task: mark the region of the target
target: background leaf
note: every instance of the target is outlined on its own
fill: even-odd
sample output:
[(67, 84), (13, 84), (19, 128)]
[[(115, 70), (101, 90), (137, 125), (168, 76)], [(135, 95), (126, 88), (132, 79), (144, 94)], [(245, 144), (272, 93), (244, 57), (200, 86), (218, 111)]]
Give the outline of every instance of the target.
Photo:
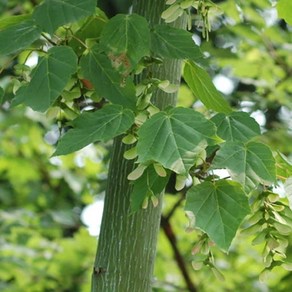
[(193, 212), (195, 216), (195, 225), (202, 230), (207, 233), (210, 238), (221, 248), (226, 252), (229, 248), (231, 243), (243, 219), (250, 211), (247, 197), (239, 184), (235, 182), (224, 180), (214, 182), (206, 181), (191, 188), (187, 193), (185, 210)]
[(292, 4), (291, 0), (279, 0), (277, 3), (277, 7), (278, 15), (279, 17), (284, 19), (289, 25), (292, 25), (292, 13), (291, 15), (292, 8)]
[(105, 107), (94, 112), (83, 112), (78, 118), (73, 121), (74, 128), (69, 130), (60, 140), (55, 151), (54, 156), (67, 154), (78, 150), (86, 146), (91, 143), (98, 141), (107, 141), (123, 133), (128, 129), (129, 129), (134, 122), (134, 115), (129, 109), (124, 109), (118, 105), (106, 105)]
[(244, 112), (233, 112), (226, 116), (226, 115), (220, 113), (214, 116), (211, 120), (216, 124), (217, 128), (217, 135), (223, 139), (227, 141), (237, 141), (246, 142), (252, 138), (256, 136), (260, 135), (260, 128), (257, 122), (246, 113)]
[(285, 182), (284, 184), (285, 194), (288, 199), (290, 208), (292, 211), (292, 177), (289, 177)]
[(213, 123), (208, 120), (201, 114), (191, 109), (178, 107), (164, 112), (160, 112), (154, 115), (142, 125), (138, 133), (139, 137), (137, 146), (137, 150), (139, 157), (137, 162), (145, 163), (154, 161), (159, 163), (165, 168), (170, 169), (179, 174), (187, 174), (188, 170), (193, 166), (204, 150), (210, 140), (215, 134), (215, 127)]
[(274, 183), (276, 179), (275, 162), (270, 148), (265, 145), (260, 143), (250, 142), (245, 144), (238, 142), (226, 142), (217, 153), (213, 162), (212, 169), (221, 168), (226, 168), (233, 179), (239, 182), (248, 190), (255, 188), (261, 183), (267, 185)]
[(2, 87), (0, 87), (0, 103), (1, 105), (3, 101), (4, 91)]
[(188, 85), (191, 89), (194, 95), (209, 109), (211, 109), (217, 112), (221, 112), (227, 114), (231, 112), (232, 110), (227, 102), (215, 87), (210, 77), (206, 71), (194, 63), (192, 62), (186, 62), (184, 69), (184, 78)]
[(77, 0), (45, 0), (43, 3), (36, 7), (33, 13), (33, 17), (36, 21), (39, 26), (46, 32), (52, 34), (58, 27), (70, 22), (74, 22), (78, 20), (83, 17), (89, 16), (93, 13), (96, 6), (96, 0), (85, 0), (81, 1)]
[(185, 59), (197, 60), (203, 58), (203, 54), (201, 52), (199, 47), (195, 43), (192, 38), (192, 34), (184, 30), (171, 27), (167, 25), (157, 25), (152, 32), (151, 37), (151, 50), (155, 53), (162, 57), (170, 58)]
[(77, 72), (77, 57), (74, 52), (70, 47), (60, 46), (49, 49), (47, 55), (41, 58), (40, 59), (36, 67), (32, 72), (31, 80), (28, 85), (21, 87), (17, 92), (13, 104), (16, 105), (22, 103), (24, 103), (37, 111), (46, 111), (56, 100), (63, 90), (73, 73)]
[[(16, 16), (13, 16), (8, 19), (2, 21), (1, 20), (0, 26), (3, 26), (0, 30), (0, 55), (10, 54), (23, 49), (27, 47), (36, 40), (40, 37), (41, 31), (34, 21), (34, 20)], [(4, 21), (7, 24), (3, 24)]]
[(149, 55), (150, 47), (150, 33), (149, 29), (148, 24), (145, 18), (136, 14), (125, 15), (123, 14), (118, 14), (109, 20), (109, 21), (105, 26), (102, 33), (100, 41), (100, 45), (103, 50), (107, 53), (113, 55), (115, 60), (120, 63), (127, 68), (131, 64), (133, 68), (143, 56)]
[(160, 194), (162, 192), (166, 185), (169, 179), (169, 173), (168, 175), (164, 177), (158, 176), (152, 164), (146, 168), (141, 177), (134, 181), (133, 189), (131, 195), (131, 209), (134, 213), (135, 212), (142, 208), (142, 204), (144, 200), (151, 191), (153, 193), (152, 194), (156, 196)]
[(118, 104), (134, 109), (136, 104), (135, 87), (133, 81), (129, 78), (125, 78), (118, 73), (112, 66), (111, 62), (105, 55), (99, 54), (98, 47), (95, 47), (89, 54), (81, 58), (80, 65), (81, 65), (82, 75), (87, 79), (91, 81), (94, 86), (97, 93), (101, 96), (106, 98), (112, 102)]

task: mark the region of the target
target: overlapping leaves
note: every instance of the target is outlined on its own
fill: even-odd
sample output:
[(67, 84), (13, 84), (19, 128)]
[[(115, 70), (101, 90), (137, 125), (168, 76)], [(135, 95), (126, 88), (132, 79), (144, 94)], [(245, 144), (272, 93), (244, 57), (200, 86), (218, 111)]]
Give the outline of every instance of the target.
[(260, 135), (260, 129), (258, 123), (245, 112), (232, 112), (230, 115), (218, 114), (211, 119), (217, 126), (217, 134), (223, 139), (227, 141), (239, 141), (246, 142), (252, 138), (256, 136)]
[(240, 182), (248, 191), (258, 186), (259, 184), (270, 185), (274, 183), (276, 179), (275, 162), (271, 150), (265, 145), (261, 143), (251, 142), (244, 143), (240, 142), (230, 142), (224, 144), (221, 149), (217, 152), (212, 165), (213, 168), (226, 168), (230, 174), (233, 180)]
[(133, 108), (135, 107), (136, 103), (135, 87), (133, 81), (129, 78), (124, 77), (119, 74), (113, 67), (109, 59), (104, 55), (99, 52), (99, 48), (95, 46), (86, 56), (82, 57), (80, 62), (82, 73), (84, 77), (92, 82), (96, 91), (100, 96), (104, 97), (109, 100), (113, 103), (122, 105), (126, 107)]
[(167, 111), (157, 113), (142, 125), (138, 133), (139, 134), (139, 138), (137, 146), (138, 158), (138, 162), (143, 163), (153, 162), (158, 162), (164, 167), (174, 171), (179, 174), (187, 174), (188, 170), (197, 162), (208, 143), (215, 137), (215, 125), (204, 117), (203, 115), (191, 109), (178, 107), (180, 108), (174, 108)]
[(46, 0), (41, 4), (34, 9), (33, 17), (42, 30), (51, 34), (60, 26), (66, 24), (70, 22), (74, 22), (78, 20), (83, 17), (89, 16), (94, 12), (96, 5), (96, 0), (85, 0), (81, 1), (77, 0)]
[(108, 53), (115, 62), (121, 63), (117, 65), (122, 65), (128, 69), (127, 67), (134, 67), (142, 57), (148, 55), (150, 50), (150, 33), (147, 22), (145, 18), (136, 14), (127, 15), (119, 14), (110, 19), (110, 20), (105, 26), (102, 33), (100, 43), (101, 48), (107, 53)]
[(28, 85), (21, 87), (17, 92), (15, 97), (14, 104), (24, 103), (33, 109), (39, 111), (46, 111), (56, 100), (63, 90), (73, 73), (77, 72), (77, 57), (74, 52), (70, 47), (61, 46), (57, 47), (54, 47), (49, 50), (46, 56), (41, 57), (35, 69), (32, 71), (31, 80)]
[(138, 211), (142, 206), (143, 202), (147, 196), (151, 198), (153, 196), (157, 196), (162, 192), (166, 185), (168, 181), (169, 177), (169, 174), (164, 177), (158, 176), (153, 166), (151, 164), (135, 182), (134, 180), (134, 184), (133, 189), (131, 195), (131, 208), (133, 212)]
[(118, 105), (108, 105), (103, 108), (95, 112), (83, 112), (78, 118), (73, 121), (73, 129), (69, 130), (61, 139), (58, 144), (54, 155), (64, 155), (78, 150), (88, 145), (93, 142), (100, 141), (107, 141), (123, 133), (130, 128), (134, 121), (134, 115), (129, 109), (124, 109)]
[(198, 185), (194, 186), (188, 191), (186, 200), (185, 211), (191, 211), (195, 216), (195, 225), (203, 231), (207, 233), (210, 238), (222, 249), (226, 251), (228, 250), (237, 230), (245, 216), (249, 213), (250, 209), (249, 208), (248, 200), (240, 184), (232, 181), (222, 180), (214, 182), (206, 181)]

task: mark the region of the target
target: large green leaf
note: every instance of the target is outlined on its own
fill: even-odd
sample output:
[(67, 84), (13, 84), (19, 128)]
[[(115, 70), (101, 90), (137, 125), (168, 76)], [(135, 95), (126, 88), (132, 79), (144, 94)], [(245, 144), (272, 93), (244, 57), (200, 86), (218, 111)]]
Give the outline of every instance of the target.
[(252, 118), (245, 112), (233, 112), (229, 115), (225, 115), (221, 113), (218, 114), (211, 119), (217, 126), (217, 134), (223, 139), (227, 141), (237, 141), (246, 142), (252, 138), (256, 136), (260, 135), (260, 128), (256, 121)]
[(151, 37), (151, 47), (152, 51), (162, 57), (170, 58), (185, 59), (197, 60), (203, 58), (203, 54), (201, 52), (199, 47), (195, 43), (192, 38), (192, 34), (182, 29), (178, 29), (167, 25), (157, 25), (152, 32)]
[(27, 17), (24, 18), (16, 16), (12, 16), (1, 21), (0, 26), (2, 26), (0, 30), (0, 55), (10, 54), (23, 49), (27, 47), (36, 40), (40, 37), (41, 31), (34, 21)]
[(190, 88), (195, 96), (202, 101), (203, 104), (209, 109), (211, 109), (217, 112), (220, 112), (228, 114), (232, 111), (228, 103), (218, 91), (215, 87), (211, 79), (206, 71), (194, 63), (192, 62), (186, 62), (184, 69), (184, 78)]
[(76, 0), (45, 0), (43, 3), (36, 7), (34, 11), (33, 16), (39, 26), (46, 32), (52, 34), (58, 27), (68, 23), (76, 21), (83, 17), (93, 14), (96, 6), (96, 0), (82, 0), (84, 1)]
[(140, 209), (141, 209), (144, 199), (148, 196), (156, 196), (160, 194), (162, 192), (166, 185), (168, 181), (169, 177), (169, 175), (168, 175), (164, 177), (158, 176), (152, 164), (146, 168), (141, 177), (134, 181), (134, 184), (133, 189), (131, 195), (131, 208), (134, 213)]
[(95, 40), (99, 39), (104, 26), (107, 22), (108, 20), (104, 12), (97, 8), (94, 14), (87, 18), (81, 26), (74, 35), (74, 36), (75, 37), (70, 40), (69, 44), (74, 50), (78, 55), (82, 55), (86, 48), (79, 42), (81, 41), (85, 44), (87, 39)]
[(91, 81), (94, 86), (97, 93), (101, 96), (105, 97), (113, 103), (119, 104), (131, 108), (135, 108), (136, 103), (136, 99), (135, 88), (133, 81), (129, 78), (125, 78), (118, 73), (113, 67), (109, 59), (104, 55), (98, 53), (98, 48), (94, 48), (88, 55), (82, 57), (80, 63), (82, 71), (82, 75), (87, 79)]
[(134, 122), (134, 114), (129, 109), (124, 109), (118, 105), (106, 105), (105, 107), (94, 112), (85, 112), (73, 121), (73, 129), (70, 129), (60, 140), (55, 151), (54, 156), (59, 155), (64, 155), (78, 150), (96, 141), (107, 141), (123, 133), (128, 129), (129, 129)]
[(59, 47), (54, 47), (49, 50), (46, 56), (41, 57), (36, 67), (32, 72), (31, 80), (28, 85), (21, 87), (17, 92), (13, 104), (16, 105), (22, 103), (24, 103), (37, 111), (46, 111), (56, 100), (63, 90), (67, 83), (70, 79), (71, 75), (77, 71), (77, 57), (74, 52), (70, 47), (61, 46)]
[(208, 235), (219, 247), (225, 251), (229, 249), (231, 243), (243, 219), (250, 211), (247, 197), (242, 189), (241, 185), (232, 181), (220, 180), (215, 182), (206, 181), (191, 188), (187, 193), (185, 209), (187, 211), (191, 211), (195, 216), (195, 225), (208, 234)]
[(279, 18), (283, 18), (289, 25), (292, 25), (292, 13), (291, 15), (292, 7), (292, 1), (290, 0), (279, 0), (277, 3), (277, 9)]
[(253, 142), (244, 143), (236, 142), (226, 142), (217, 153), (213, 162), (212, 168), (226, 168), (233, 179), (241, 183), (248, 191), (257, 187), (261, 183), (266, 185), (270, 185), (275, 182), (276, 178), (275, 163), (271, 150), (264, 144)]
[(145, 163), (153, 161), (158, 162), (166, 168), (170, 169), (179, 174), (187, 174), (188, 171), (197, 161), (207, 145), (215, 135), (215, 125), (204, 117), (203, 115), (191, 109), (178, 107), (171, 109), (168, 111), (160, 112), (154, 115), (142, 125), (138, 133), (139, 134), (139, 138), (137, 146), (138, 158), (138, 162)]
[(125, 15), (123, 14), (119, 14), (110, 19), (110, 20), (105, 26), (102, 33), (100, 43), (101, 48), (105, 50), (119, 65), (123, 65), (127, 70), (130, 65), (135, 66), (142, 57), (148, 55), (150, 50), (150, 33), (149, 29), (148, 24), (145, 18), (136, 14)]

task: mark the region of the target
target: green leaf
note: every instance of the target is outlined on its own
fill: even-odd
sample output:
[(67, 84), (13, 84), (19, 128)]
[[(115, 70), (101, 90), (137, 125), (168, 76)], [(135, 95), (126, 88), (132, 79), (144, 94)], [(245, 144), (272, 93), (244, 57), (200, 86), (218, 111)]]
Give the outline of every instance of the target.
[(276, 161), (276, 165), (277, 179), (284, 181), (291, 176), (292, 176), (292, 165), (288, 160), (282, 153), (278, 152), (275, 157)]
[(144, 163), (153, 162), (158, 162), (165, 168), (170, 169), (179, 174), (187, 174), (189, 169), (197, 162), (208, 143), (213, 143), (212, 139), (215, 134), (215, 125), (204, 117), (203, 115), (191, 109), (178, 107), (166, 111), (160, 112), (154, 115), (141, 126), (138, 133), (139, 137), (137, 145), (138, 158), (138, 162)]
[(82, 74), (86, 79), (90, 80), (92, 84), (93, 84), (98, 95), (105, 97), (113, 103), (119, 104), (133, 109), (135, 108), (136, 102), (135, 87), (133, 81), (129, 78), (125, 78), (118, 73), (113, 67), (109, 59), (104, 55), (98, 53), (98, 47), (95, 47), (89, 54), (81, 58), (80, 62)]
[(195, 96), (202, 101), (203, 104), (209, 109), (227, 114), (231, 112), (232, 110), (227, 102), (223, 97), (217, 90), (214, 85), (211, 79), (206, 71), (194, 63), (192, 62), (186, 62), (184, 69), (184, 78), (190, 88)]
[(2, 87), (0, 87), (0, 104), (2, 104), (4, 95), (4, 91)]
[(37, 111), (46, 111), (57, 99), (70, 79), (72, 74), (77, 71), (77, 57), (74, 52), (70, 47), (60, 46), (49, 49), (47, 55), (41, 58), (40, 59), (35, 69), (32, 71), (31, 80), (28, 85), (21, 87), (17, 92), (13, 104), (16, 105), (24, 103)]
[(6, 19), (2, 20), (0, 24), (0, 55), (12, 54), (13, 53), (21, 50), (27, 47), (32, 43), (39, 38), (41, 33), (40, 29), (33, 20), (25, 18), (20, 18), (17, 16), (13, 16)]
[(143, 56), (149, 55), (150, 49), (150, 31), (147, 22), (145, 18), (136, 14), (125, 15), (123, 14), (119, 14), (110, 19), (110, 20), (105, 26), (101, 35), (100, 45), (103, 50), (110, 55), (112, 55), (112, 57), (116, 62), (120, 62), (125, 68), (126, 70), (129, 66), (134, 67), (139, 61)]
[(69, 44), (74, 50), (74, 51), (78, 53), (78, 55), (82, 55), (86, 48), (82, 45), (81, 46), (80, 40), (84, 43), (86, 42), (86, 39), (95, 39), (95, 40), (99, 39), (104, 26), (108, 20), (104, 12), (97, 8), (95, 14), (87, 18), (82, 25), (74, 35), (74, 36), (75, 37), (70, 40)]
[(221, 168), (226, 168), (233, 179), (239, 182), (249, 191), (257, 187), (261, 183), (266, 185), (270, 185), (275, 182), (276, 178), (275, 169), (275, 161), (269, 147), (261, 143), (249, 142), (245, 144), (238, 142), (226, 142), (217, 153), (213, 162), (212, 169)]
[(167, 176), (163, 177), (159, 176), (156, 172), (153, 166), (154, 165), (150, 165), (137, 180), (135, 180), (133, 188), (131, 195), (131, 209), (134, 213), (135, 212), (142, 208), (142, 204), (145, 199), (149, 194), (157, 196), (162, 192), (166, 185), (169, 179), (169, 173)]
[(43, 3), (36, 7), (34, 11), (33, 16), (39, 26), (46, 32), (52, 34), (58, 27), (68, 23), (76, 21), (83, 17), (93, 14), (96, 6), (96, 0), (82, 0), (84, 1), (76, 0), (45, 0)]
[(185, 210), (193, 212), (195, 216), (195, 226), (207, 233), (211, 240), (215, 242), (219, 247), (225, 251), (228, 251), (231, 243), (243, 219), (250, 211), (247, 197), (242, 189), (241, 185), (232, 181), (221, 180), (214, 182), (206, 181), (191, 188), (187, 193)]
[(118, 105), (106, 105), (105, 107), (94, 112), (84, 112), (77, 118), (73, 122), (73, 129), (71, 129), (59, 140), (54, 156), (67, 154), (78, 150), (96, 141), (107, 141), (123, 133), (130, 128), (134, 121), (134, 114), (129, 109), (124, 109)]
[(288, 199), (290, 208), (292, 211), (292, 176), (290, 177), (286, 180), (284, 184), (285, 194)]
[(277, 3), (277, 9), (279, 18), (283, 18), (289, 25), (292, 25), (292, 13), (291, 15), (292, 8), (292, 4), (291, 0), (279, 0)]
[(244, 112), (233, 112), (227, 116), (221, 113), (218, 114), (211, 119), (217, 126), (217, 135), (223, 139), (227, 141), (235, 141), (246, 142), (252, 138), (256, 136), (260, 135), (260, 128), (257, 122), (246, 113)]
[(151, 37), (151, 47), (152, 51), (162, 57), (170, 58), (198, 60), (203, 58), (203, 54), (201, 52), (199, 47), (195, 43), (192, 39), (192, 34), (182, 29), (171, 27), (167, 25), (157, 25), (152, 32)]

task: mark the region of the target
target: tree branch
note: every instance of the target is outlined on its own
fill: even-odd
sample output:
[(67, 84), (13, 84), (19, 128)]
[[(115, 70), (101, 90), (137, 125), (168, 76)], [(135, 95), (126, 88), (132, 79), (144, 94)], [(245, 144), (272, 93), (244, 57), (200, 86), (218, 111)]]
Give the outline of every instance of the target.
[(174, 258), (181, 272), (186, 284), (188, 291), (192, 292), (196, 292), (198, 291), (196, 287), (192, 281), (186, 266), (185, 263), (184, 259), (179, 250), (177, 244), (177, 240), (175, 234), (171, 225), (169, 219), (173, 213), (176, 207), (181, 203), (182, 199), (182, 197), (174, 206), (173, 211), (170, 211), (170, 212), (167, 217), (163, 216), (161, 218), (161, 227), (163, 230), (172, 248), (174, 254)]

